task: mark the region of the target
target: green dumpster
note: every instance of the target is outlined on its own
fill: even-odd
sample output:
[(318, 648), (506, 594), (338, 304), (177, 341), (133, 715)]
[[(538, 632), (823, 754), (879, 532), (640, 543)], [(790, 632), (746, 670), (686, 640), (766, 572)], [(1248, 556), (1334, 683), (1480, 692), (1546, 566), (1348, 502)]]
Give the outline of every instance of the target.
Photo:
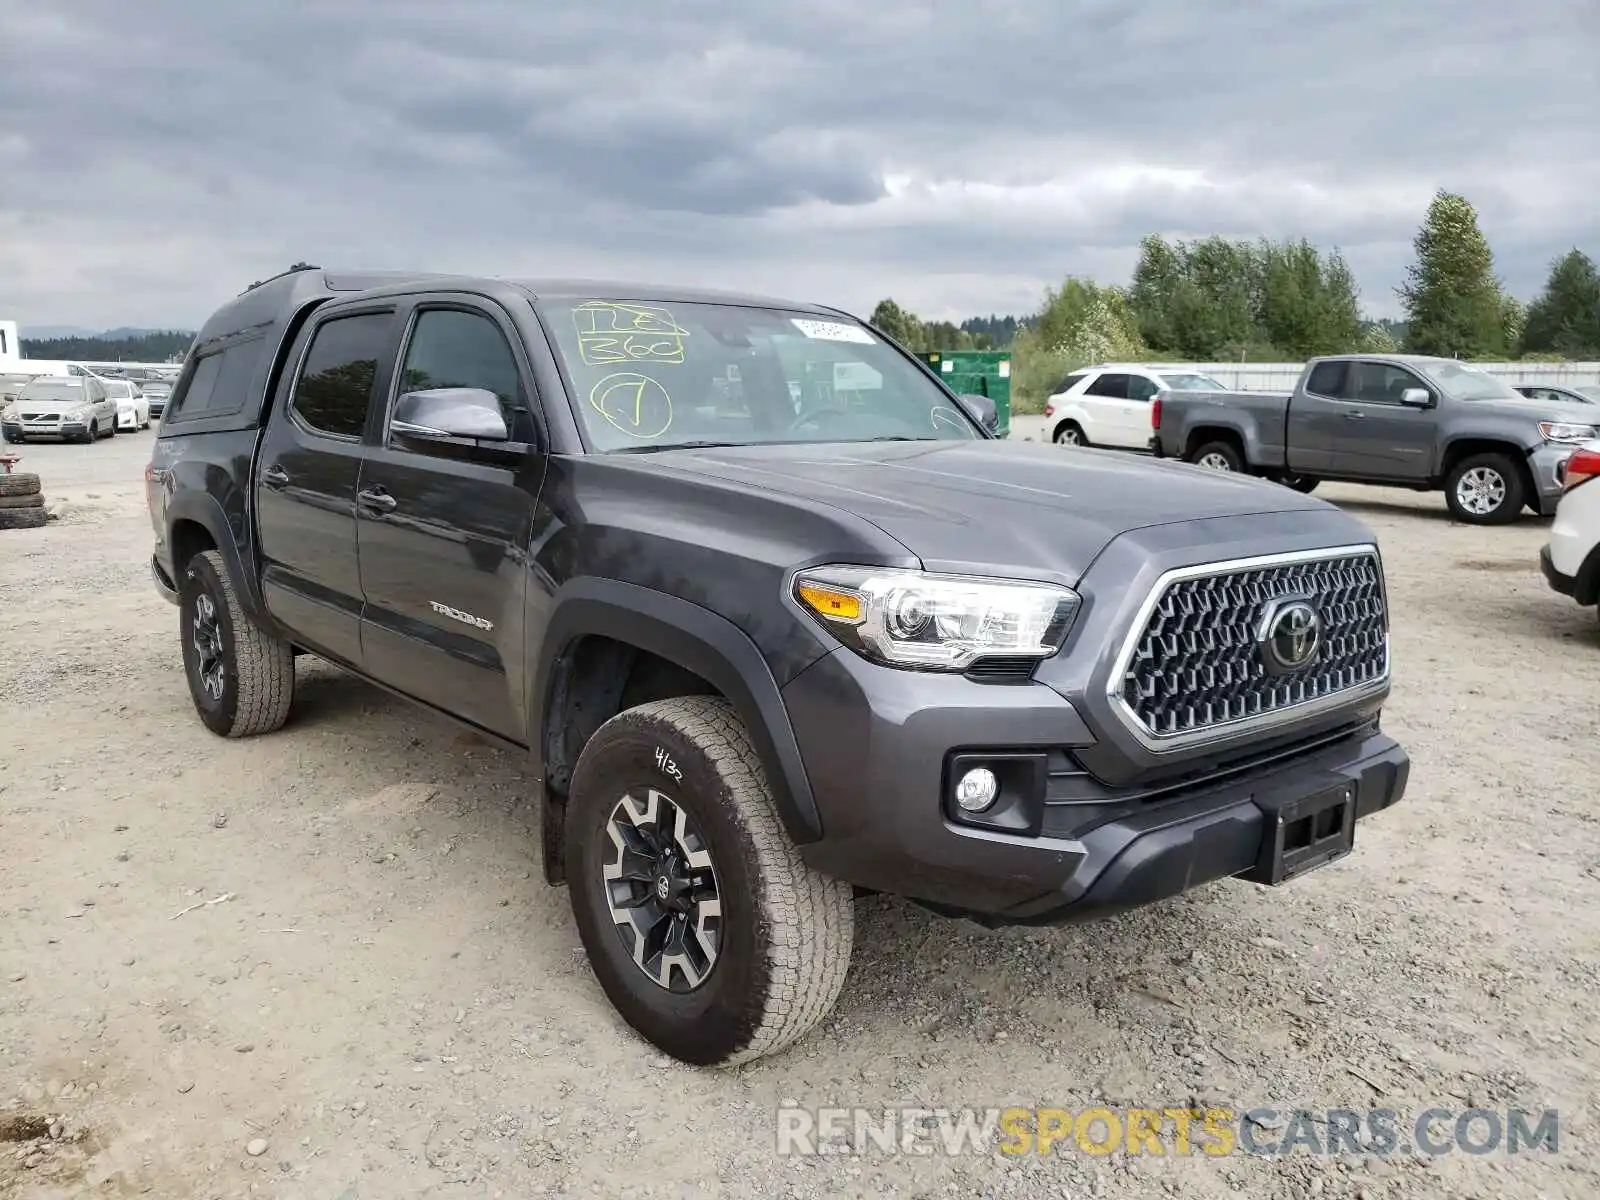
[(945, 384), (958, 394), (972, 394), (985, 396), (994, 402), (997, 411), (999, 436), (1008, 438), (1010, 425), (1011, 357), (1010, 351), (935, 351), (924, 354), (924, 358), (930, 367), (939, 373)]

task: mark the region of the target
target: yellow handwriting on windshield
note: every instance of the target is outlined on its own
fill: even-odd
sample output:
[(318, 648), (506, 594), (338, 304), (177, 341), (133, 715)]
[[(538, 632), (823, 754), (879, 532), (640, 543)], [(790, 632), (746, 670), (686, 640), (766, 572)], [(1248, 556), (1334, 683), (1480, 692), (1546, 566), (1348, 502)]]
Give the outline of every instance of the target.
[(589, 301), (574, 308), (573, 317), (577, 332), (580, 358), (586, 365), (595, 366), (638, 361), (682, 364), (685, 353), (684, 339), (690, 335), (675, 319), (670, 310), (662, 306), (598, 301)]
[(659, 382), (647, 376), (630, 372), (610, 374), (597, 382), (591, 390), (589, 398), (591, 406), (616, 428), (629, 436), (648, 441), (661, 437), (670, 427), (673, 419), (673, 410), (671, 396)]

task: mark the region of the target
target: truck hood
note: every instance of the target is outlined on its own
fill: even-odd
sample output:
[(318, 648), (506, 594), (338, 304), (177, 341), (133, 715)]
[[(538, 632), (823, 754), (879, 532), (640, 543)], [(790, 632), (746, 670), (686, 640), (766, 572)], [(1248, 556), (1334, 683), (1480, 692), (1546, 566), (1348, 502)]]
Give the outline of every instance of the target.
[(857, 515), (901, 543), (931, 571), (1004, 574), (1075, 584), (1109, 541), (1134, 529), (1213, 518), (1284, 512), (1333, 512), (1331, 505), (1268, 481), (1106, 451), (1062, 448), (1047, 444), (998, 440), (901, 443), (843, 443), (674, 450), (639, 456), (637, 466), (722, 479)]
[(1557, 403), (1529, 398), (1473, 401), (1459, 405), (1462, 410), (1470, 412), (1491, 412), (1498, 415), (1521, 416), (1535, 422), (1550, 421), (1592, 425), (1600, 424), (1600, 406), (1577, 403)]

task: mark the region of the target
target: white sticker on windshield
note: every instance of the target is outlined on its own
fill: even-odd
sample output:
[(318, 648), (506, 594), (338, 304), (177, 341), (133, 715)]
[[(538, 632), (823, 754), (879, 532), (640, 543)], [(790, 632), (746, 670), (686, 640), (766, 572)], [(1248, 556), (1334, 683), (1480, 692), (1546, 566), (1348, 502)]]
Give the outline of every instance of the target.
[(857, 326), (833, 322), (791, 318), (792, 324), (807, 337), (812, 339), (847, 342), (871, 345), (875, 343), (875, 339), (863, 329)]

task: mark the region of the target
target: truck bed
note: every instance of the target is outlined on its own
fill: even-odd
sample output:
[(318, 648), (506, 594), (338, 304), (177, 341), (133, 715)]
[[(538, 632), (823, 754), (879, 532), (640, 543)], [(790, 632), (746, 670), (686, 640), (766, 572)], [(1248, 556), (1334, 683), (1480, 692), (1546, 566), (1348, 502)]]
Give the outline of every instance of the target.
[(1241, 443), (1249, 462), (1258, 468), (1277, 469), (1287, 467), (1286, 432), (1292, 392), (1177, 390), (1162, 393), (1160, 425), (1157, 434), (1157, 452), (1163, 457), (1184, 458), (1198, 445), (1228, 433)]

